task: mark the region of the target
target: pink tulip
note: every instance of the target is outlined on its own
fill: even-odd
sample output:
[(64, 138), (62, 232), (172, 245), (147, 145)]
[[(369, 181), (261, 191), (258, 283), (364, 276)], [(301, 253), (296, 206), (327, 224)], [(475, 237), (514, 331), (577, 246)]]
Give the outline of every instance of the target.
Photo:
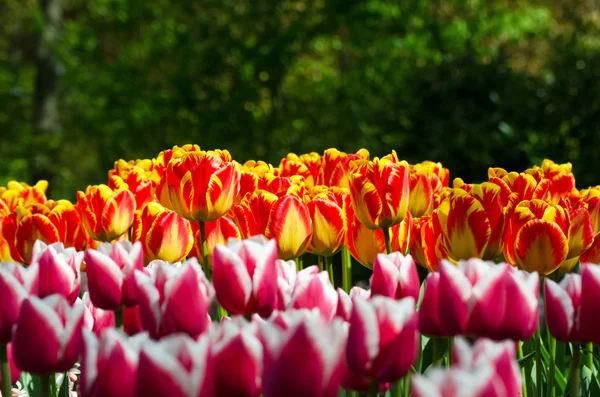
[(264, 236), (260, 235), (242, 241), (232, 238), (228, 239), (227, 246), (217, 245), (213, 252), (213, 282), (218, 302), (231, 314), (245, 314), (258, 313), (264, 317), (268, 317), (275, 308), (277, 303), (277, 270), (276, 266), (277, 252), (277, 240), (267, 240)]
[(325, 320), (329, 321), (334, 317), (336, 312), (338, 295), (330, 281), (328, 273), (325, 271), (319, 272), (318, 266), (310, 266), (298, 272), (293, 291), (290, 303), (288, 307), (296, 309), (318, 309)]
[(84, 309), (83, 303), (78, 303), (71, 307), (66, 299), (62, 295), (56, 294), (42, 299), (32, 296), (24, 300), (21, 306), (17, 323), (14, 330), (12, 339), (15, 361), (18, 367), (22, 370), (35, 373), (64, 372), (71, 368), (77, 360), (82, 350), (82, 333)]
[(360, 287), (361, 286), (355, 286), (351, 288), (349, 293), (349, 297), (353, 300), (357, 297), (361, 297), (364, 299), (369, 300), (371, 297), (371, 291)]
[(417, 356), (418, 350), (419, 336), (417, 330), (417, 316), (414, 299), (410, 297), (397, 301), (387, 297), (375, 296), (369, 301), (359, 298), (354, 299), (347, 348), (347, 361), (350, 372), (359, 376), (366, 376), (378, 382), (394, 382), (402, 378), (410, 369)]
[(123, 325), (123, 330), (126, 334), (131, 336), (144, 331), (143, 325), (141, 319), (139, 308), (139, 306), (135, 306), (130, 308), (125, 308), (122, 313)]
[(340, 318), (345, 321), (350, 321), (351, 314), (352, 310), (352, 301), (349, 295), (342, 289), (338, 287), (337, 291), (338, 295), (338, 300), (337, 305), (336, 312), (335, 316)]
[(579, 328), (579, 333), (582, 340), (592, 342), (597, 345), (600, 345), (600, 324), (597, 318), (600, 308), (600, 266), (589, 264), (587, 265), (582, 265), (580, 270), (581, 278), (581, 302)]
[(581, 296), (582, 284), (581, 275), (572, 273), (565, 275), (560, 284), (548, 279), (545, 280), (545, 313), (548, 329), (552, 336), (560, 341), (567, 342), (573, 341), (578, 342), (583, 341), (579, 335), (579, 329), (581, 309)]
[(526, 339), (531, 337), (537, 328), (538, 320), (538, 295), (539, 281), (537, 273), (529, 273), (518, 270), (507, 264), (496, 264), (478, 259), (471, 259), (467, 261), (460, 261), (456, 267), (447, 261), (441, 261), (438, 273), (431, 273), (426, 280), (424, 294), (419, 313), (419, 326), (422, 333), (438, 337), (453, 336), (465, 333), (496, 339)]
[(294, 318), (289, 328), (285, 330), (269, 321), (261, 325), (265, 346), (265, 353), (263, 387), (263, 396), (268, 397), (302, 397), (306, 396), (317, 397), (335, 397), (339, 389), (343, 370), (343, 354), (347, 336), (347, 327), (341, 319), (335, 319), (330, 323), (326, 322), (317, 311), (295, 311), (290, 314)]
[(112, 244), (108, 243), (101, 244), (97, 250), (89, 249), (85, 251), (85, 261), (87, 265), (88, 290), (92, 301), (96, 307), (106, 310), (115, 310), (122, 306), (129, 307), (136, 305), (136, 287), (134, 274), (135, 270), (144, 270), (144, 257), (141, 242), (132, 243), (128, 241), (120, 241)]
[(294, 260), (285, 261), (278, 259), (276, 260), (277, 274), (277, 304), (276, 306), (277, 310), (285, 310), (290, 303), (294, 285), (297, 277), (296, 264)]
[(137, 397), (158, 396), (181, 397), (213, 397), (215, 393), (215, 365), (211, 350), (210, 336), (206, 335), (201, 336), (197, 342), (186, 335), (179, 334), (167, 337), (157, 342), (151, 342), (144, 345), (139, 360), (136, 387), (136, 393)]
[(233, 320), (224, 322), (220, 326), (218, 339), (215, 343), (213, 350), (216, 366), (216, 397), (258, 397), (261, 393), (261, 387), (263, 363), (263, 347), (251, 324), (240, 324)]
[(136, 395), (135, 388), (139, 354), (143, 344), (148, 341), (148, 335), (144, 333), (128, 339), (125, 335), (114, 329), (107, 329), (99, 339), (92, 333), (88, 331), (84, 332), (85, 347), (82, 364), (81, 393), (82, 397), (101, 397), (105, 396), (118, 397), (132, 397)]
[(463, 338), (457, 338), (453, 347), (453, 353), (454, 361), (452, 367), (448, 370), (437, 368), (430, 369), (425, 376), (419, 375), (412, 378), (412, 397), (419, 397), (519, 397), (521, 390), (521, 380), (519, 368), (515, 358), (515, 347), (514, 342), (504, 342), (498, 343), (483, 339), (477, 341), (471, 348)]
[(54, 294), (59, 294), (67, 298), (70, 304), (74, 303), (80, 291), (81, 285), (80, 269), (83, 258), (83, 253), (77, 251), (73, 248), (66, 248), (60, 242), (47, 245), (39, 239), (34, 244), (31, 261), (28, 271), (32, 272), (32, 293), (42, 298)]
[(98, 337), (100, 337), (104, 329), (114, 328), (116, 324), (114, 311), (105, 310), (95, 307), (91, 301), (88, 292), (85, 292), (81, 300), (85, 307), (84, 316), (84, 328), (92, 331)]
[(28, 296), (28, 290), (24, 285), (27, 275), (25, 269), (17, 263), (10, 263), (0, 263), (0, 344), (5, 344), (11, 341), (12, 333), (12, 329), (17, 320), (21, 303)]
[(140, 316), (144, 329), (148, 331), (153, 338), (158, 338), (175, 333), (181, 332), (196, 337), (204, 331), (210, 322), (208, 311), (214, 294), (214, 290), (194, 257), (183, 263), (170, 264), (159, 260), (152, 261), (148, 267), (152, 274), (148, 276), (140, 271), (136, 271), (136, 278), (138, 290), (137, 299), (139, 303)]
[(406, 297), (411, 297), (417, 301), (419, 297), (420, 287), (420, 282), (415, 263), (411, 255), (405, 256), (398, 252), (394, 252), (390, 254), (378, 254), (375, 259), (373, 266), (373, 273), (371, 279), (371, 293), (373, 296), (378, 295), (399, 299)]

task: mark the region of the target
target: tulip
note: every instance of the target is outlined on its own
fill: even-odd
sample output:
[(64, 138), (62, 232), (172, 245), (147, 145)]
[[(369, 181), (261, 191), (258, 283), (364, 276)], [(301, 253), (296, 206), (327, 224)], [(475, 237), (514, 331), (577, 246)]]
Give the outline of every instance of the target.
[(296, 264), (293, 260), (285, 261), (278, 259), (276, 260), (277, 276), (277, 304), (276, 306), (277, 310), (285, 310), (289, 305), (297, 276), (297, 271)]
[(12, 334), (12, 329), (18, 318), (20, 307), (22, 302), (29, 294), (29, 281), (23, 267), (15, 263), (0, 263), (0, 344), (6, 344), (10, 342)]
[(384, 159), (380, 160), (376, 159), (372, 162), (362, 166), (350, 177), (350, 195), (354, 212), (361, 223), (370, 229), (388, 228), (401, 222), (405, 215), (408, 208), (410, 188), (409, 167), (405, 161), (396, 163)]
[(77, 298), (85, 305), (84, 318), (84, 328), (93, 332), (98, 337), (100, 337), (105, 329), (115, 328), (116, 324), (115, 313), (110, 310), (104, 310), (94, 306), (90, 299), (89, 292), (86, 291), (83, 295), (81, 299)]
[(22, 303), (12, 339), (15, 362), (21, 370), (39, 374), (45, 374), (55, 372), (64, 372), (70, 369), (76, 362), (82, 350), (82, 332), (84, 309), (82, 302), (71, 307), (66, 299), (61, 295), (55, 294), (42, 299), (32, 296), (25, 299)]
[(148, 343), (144, 345), (140, 354), (136, 382), (136, 396), (140, 397), (153, 396), (187, 397), (210, 397), (215, 396), (215, 365), (209, 336), (203, 336), (196, 342), (188, 336), (179, 334), (167, 337), (157, 342)]
[[(437, 270), (439, 264), (441, 259), (447, 259), (447, 254), (442, 243), (441, 232), (441, 228), (437, 216), (423, 216), (414, 222), (410, 244), (410, 251), (416, 263), (432, 272)], [(435, 209), (434, 214), (438, 211)]]
[(296, 309), (317, 309), (326, 321), (330, 321), (335, 315), (337, 307), (337, 294), (326, 271), (319, 272), (318, 266), (310, 266), (297, 273), (289, 307)]
[(172, 158), (166, 166), (165, 175), (155, 188), (155, 194), (159, 202), (164, 206), (174, 211), (180, 216), (191, 221), (202, 222), (214, 221), (228, 212), (233, 205), (239, 191), (240, 169), (239, 164), (232, 162), (228, 151), (193, 151), (184, 153), (179, 157)]
[(393, 252), (399, 252), (404, 255), (406, 255), (409, 253), (411, 241), (413, 239), (414, 227), (414, 220), (410, 212), (407, 211), (406, 215), (400, 224), (395, 225), (390, 228), (391, 240), (391, 248)]
[(98, 250), (90, 249), (86, 250), (84, 258), (87, 265), (88, 288), (91, 300), (96, 307), (106, 310), (115, 310), (122, 306), (131, 307), (137, 304), (137, 292), (135, 278), (135, 270), (142, 271), (144, 267), (144, 261), (142, 247), (140, 242), (132, 243), (128, 241), (120, 241), (112, 244), (106, 243), (99, 246)]
[(550, 203), (554, 204), (558, 204), (562, 198), (567, 197), (575, 187), (575, 179), (572, 171), (572, 167), (571, 163), (559, 164), (554, 163), (552, 160), (544, 159), (540, 167), (536, 166), (532, 167), (534, 171), (541, 169), (543, 177), (550, 180), (549, 195)]
[(276, 267), (277, 251), (277, 245), (275, 240), (268, 241), (262, 236), (256, 236), (246, 240), (229, 239), (226, 246), (216, 245), (213, 255), (213, 282), (218, 302), (231, 314), (248, 314), (258, 312), (261, 316), (268, 317), (275, 308), (277, 301), (277, 271)]
[(182, 218), (176, 213), (165, 208), (158, 203), (154, 202), (150, 202), (142, 209), (135, 212), (132, 236), (132, 241), (141, 241), (143, 245), (145, 258), (149, 262), (153, 260), (158, 259), (173, 263), (180, 261), (186, 257), (192, 248), (194, 241), (194, 237), (188, 220)]
[(313, 231), (311, 218), (308, 210), (305, 204), (297, 197), (293, 195), (286, 195), (274, 202), (269, 214), (269, 218), (265, 233), (266, 238), (273, 238), (277, 241), (279, 258), (286, 260), (297, 258), (305, 252), (310, 244)]
[(84, 226), (89, 236), (95, 240), (104, 241), (111, 241), (121, 236), (129, 229), (133, 222), (136, 207), (134, 195), (128, 190), (124, 189), (113, 190), (105, 185), (97, 185), (93, 186), (88, 186), (85, 193), (78, 191), (76, 207), (79, 213)]
[[(205, 223), (206, 241), (206, 248), (208, 256), (208, 263), (212, 265), (212, 258), (215, 247), (219, 244), (226, 244), (229, 238), (239, 239), (243, 238), (238, 227), (235, 222), (228, 216), (224, 216), (215, 221)], [(202, 264), (203, 258), (202, 243), (200, 233), (199, 224), (195, 222), (191, 223), (192, 232), (194, 236), (194, 244), (188, 255), (188, 259), (194, 257)]]
[(37, 240), (33, 248), (31, 263), (29, 270), (32, 274), (32, 293), (42, 298), (55, 294), (59, 294), (65, 297), (71, 305), (78, 297), (81, 287), (80, 269), (84, 254), (82, 252), (78, 252), (73, 248), (65, 248), (62, 243), (56, 243), (49, 245)]
[(125, 188), (132, 192), (135, 198), (136, 204), (136, 208), (140, 209), (153, 200), (152, 193), (152, 179), (159, 175), (153, 176), (152, 170), (153, 165), (151, 160), (147, 159), (127, 162), (121, 159), (115, 162), (114, 169), (109, 171), (108, 186), (113, 190)]
[(251, 327), (247, 325), (240, 326), (231, 321), (221, 324), (221, 334), (215, 343), (213, 349), (216, 367), (216, 396), (231, 397), (257, 397), (261, 394), (263, 362), (263, 346)]
[(378, 254), (375, 260), (373, 268), (373, 274), (370, 281), (371, 289), (371, 294), (374, 296), (378, 295), (385, 296), (396, 299), (400, 299), (406, 297), (411, 297), (416, 301), (418, 300), (420, 291), (420, 282), (415, 263), (410, 255), (405, 256), (397, 252), (389, 254)]
[(23, 182), (9, 181), (6, 188), (4, 187), (0, 187), (0, 199), (5, 202), (8, 210), (10, 212), (14, 211), (17, 206), (21, 206), (26, 207), (33, 204), (44, 204), (46, 201), (46, 193), (48, 186), (48, 182), (44, 180), (40, 180), (35, 185), (30, 186)]
[(88, 331), (83, 332), (85, 345), (82, 364), (81, 393), (82, 397), (99, 397), (103, 396), (126, 397), (136, 397), (136, 380), (139, 354), (144, 343), (148, 341), (148, 334), (140, 334), (128, 339), (125, 335), (114, 329), (109, 329), (99, 337)]
[(501, 188), (501, 194), (504, 201), (508, 199), (512, 201), (518, 202), (537, 199), (547, 201), (549, 194), (550, 180), (546, 179), (541, 175), (536, 173), (532, 174), (526, 173), (508, 172), (500, 168), (490, 168), (488, 171), (489, 182), (496, 184)]
[(123, 330), (126, 334), (131, 336), (140, 333), (144, 331), (139, 309), (139, 306), (134, 306), (130, 308), (125, 308), (122, 313), (123, 326)]
[(329, 186), (335, 186), (343, 188), (349, 188), (349, 180), (350, 176), (356, 169), (360, 165), (367, 162), (370, 158), (369, 152), (365, 149), (361, 149), (354, 154), (347, 154), (336, 149), (326, 149), (321, 159), (321, 168), (320, 175), (318, 179), (318, 184)]
[(548, 279), (545, 280), (544, 290), (545, 302), (545, 314), (549, 332), (556, 339), (560, 341), (567, 342), (573, 341), (578, 342), (583, 341), (579, 335), (579, 325), (581, 321), (581, 294), (582, 284), (581, 275), (577, 274), (566, 274), (560, 284)]
[(386, 252), (386, 244), (383, 231), (379, 229), (372, 230), (368, 228), (357, 219), (351, 206), (347, 207), (348, 230), (346, 237), (346, 246), (353, 257), (364, 266), (371, 269), (377, 254)]
[(311, 241), (308, 250), (314, 254), (329, 257), (335, 254), (343, 247), (346, 235), (347, 227), (346, 213), (345, 208), (350, 205), (350, 199), (348, 194), (340, 190), (324, 190), (320, 193), (315, 189), (314, 191), (315, 195), (307, 202), (307, 206), (313, 226), (313, 232)]
[(347, 336), (347, 328), (342, 320), (336, 319), (329, 324), (325, 321), (316, 312), (291, 312), (290, 317), (290, 323), (288, 329), (283, 329), (277, 325), (269, 322), (261, 324), (265, 346), (265, 356), (263, 382), (263, 396), (268, 397), (276, 397), (280, 396), (297, 397), (307, 396), (318, 397), (335, 397), (339, 389), (343, 370), (343, 354)]
[(580, 270), (581, 278), (581, 300), (579, 328), (580, 337), (585, 341), (589, 341), (600, 346), (600, 327), (596, 318), (598, 311), (600, 299), (600, 270), (597, 265), (583, 265)]
[(195, 259), (191, 259), (182, 264), (171, 264), (161, 261), (154, 261), (147, 267), (152, 271), (152, 275), (148, 276), (139, 270), (135, 272), (137, 287), (137, 296), (142, 324), (152, 337), (157, 338), (179, 332), (186, 333), (192, 337), (196, 337), (204, 332), (210, 321), (208, 314), (214, 291)]

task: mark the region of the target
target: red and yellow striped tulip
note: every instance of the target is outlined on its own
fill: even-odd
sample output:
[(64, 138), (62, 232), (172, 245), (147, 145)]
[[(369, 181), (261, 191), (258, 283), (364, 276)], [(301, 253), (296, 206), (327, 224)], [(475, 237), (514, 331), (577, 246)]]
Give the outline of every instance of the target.
[(411, 214), (415, 217), (419, 217), (430, 214), (433, 209), (434, 200), (434, 192), (431, 181), (426, 174), (420, 173), (410, 173), (410, 188), (409, 209)]
[(124, 188), (129, 190), (134, 194), (136, 202), (136, 208), (140, 209), (144, 207), (148, 202), (153, 201), (151, 185), (151, 179), (157, 180), (158, 176), (152, 172), (153, 166), (152, 160), (146, 159), (144, 160), (129, 161), (121, 160), (116, 161), (113, 169), (109, 171), (108, 185), (111, 189), (115, 190)]
[(346, 207), (351, 205), (349, 195), (345, 189), (335, 188), (328, 189), (326, 186), (317, 186), (311, 190), (312, 197), (307, 197), (307, 205), (313, 227), (313, 232), (308, 251), (321, 256), (331, 256), (338, 252), (344, 246), (347, 230)]
[(424, 216), (414, 221), (412, 232), (412, 236), (410, 244), (410, 253), (413, 257), (416, 263), (432, 272), (436, 271), (441, 260), (448, 257), (442, 244), (441, 229), (436, 214), (437, 210), (435, 210), (432, 216)]
[(88, 240), (88, 236), (78, 211), (72, 203), (66, 200), (48, 200), (44, 205), (50, 210), (46, 215), (57, 229), (59, 237), (59, 241), (67, 248), (72, 247), (79, 251), (83, 250)]
[(159, 153), (157, 157), (152, 160), (153, 166), (153, 170), (157, 175), (159, 179), (163, 177), (165, 173), (168, 164), (172, 159), (180, 157), (186, 153), (193, 152), (200, 152), (201, 150), (199, 146), (195, 144), (187, 144), (180, 147), (176, 145), (171, 149), (165, 150)]
[(186, 257), (192, 248), (194, 240), (189, 221), (182, 218), (173, 211), (167, 209), (158, 203), (154, 202), (150, 202), (143, 209), (135, 211), (135, 218), (132, 233), (132, 241), (141, 241), (144, 252), (145, 259), (148, 263), (153, 260), (158, 259), (173, 263), (179, 262)]
[(393, 252), (399, 252), (404, 255), (406, 255), (409, 253), (410, 245), (412, 238), (414, 227), (414, 221), (410, 211), (407, 211), (406, 215), (400, 224), (394, 225), (391, 229), (391, 246)]
[(114, 190), (105, 185), (88, 186), (85, 193), (80, 191), (77, 192), (77, 203), (75, 207), (79, 213), (83, 224), (89, 236), (95, 240), (109, 242), (119, 237), (125, 233), (133, 223), (134, 215), (136, 208), (135, 198), (129, 190), (123, 189)]
[(265, 234), (269, 219), (269, 215), (274, 204), (278, 200), (278, 196), (264, 190), (258, 190), (253, 193), (246, 196), (239, 205), (234, 206), (232, 210), (233, 216), (240, 231), (242, 238), (246, 239), (256, 235)]
[[(496, 184), (500, 187), (503, 199), (517, 202), (537, 199), (548, 200), (549, 196), (550, 180), (546, 179), (539, 173), (526, 173), (508, 172), (501, 168), (490, 168), (488, 171), (489, 182)], [(510, 200), (509, 196), (514, 196)]]
[(370, 158), (369, 152), (365, 149), (361, 149), (354, 154), (348, 154), (333, 148), (325, 150), (321, 160), (321, 165), (318, 180), (318, 185), (335, 186), (345, 188), (349, 188), (349, 179), (351, 174), (355, 171), (359, 164), (366, 163)]
[(533, 173), (541, 169), (544, 178), (550, 180), (549, 195), (549, 199), (552, 204), (558, 204), (560, 200), (568, 196), (575, 188), (575, 179), (572, 171), (572, 167), (571, 163), (558, 164), (548, 159), (544, 159), (540, 167), (536, 166), (529, 170)]
[(240, 168), (238, 164), (229, 160), (231, 155), (226, 151), (194, 151), (182, 153), (180, 157), (170, 159), (165, 172), (165, 176), (156, 184), (154, 194), (158, 201), (164, 206), (175, 211), (182, 217), (192, 221), (205, 222), (216, 220), (229, 211), (233, 205), (239, 192)]
[(34, 204), (44, 204), (46, 201), (46, 193), (48, 186), (48, 182), (44, 180), (40, 180), (35, 185), (30, 186), (23, 182), (9, 181), (6, 187), (0, 187), (0, 201), (3, 201), (9, 212), (11, 212), (15, 210), (17, 206), (21, 206), (25, 207)]
[(293, 153), (289, 153), (286, 158), (282, 159), (278, 168), (278, 174), (285, 177), (300, 176), (302, 177), (307, 187), (309, 188), (314, 187), (318, 173), (318, 164), (312, 156), (320, 157), (317, 153), (313, 153), (305, 155), (299, 156)]
[(480, 184), (468, 185), (469, 192), (460, 188), (455, 188), (450, 196), (443, 200), (437, 210), (436, 216), (441, 228), (442, 236), (442, 243), (449, 259), (454, 262), (475, 257), (488, 260), (497, 257), (502, 251), (504, 220), (503, 210), (507, 203), (503, 202), (500, 187), (490, 182)]
[(346, 246), (353, 257), (360, 263), (371, 270), (377, 254), (386, 253), (386, 243), (382, 229), (369, 229), (362, 223), (358, 219), (355, 215), (352, 206), (347, 206), (347, 213), (348, 228), (346, 236)]
[(265, 175), (259, 178), (258, 189), (270, 192), (280, 197), (289, 193), (295, 194), (300, 196), (304, 195), (305, 188), (304, 177), (297, 175), (293, 175), (288, 177), (270, 173), (266, 173)]
[(303, 254), (307, 249), (311, 241), (313, 230), (312, 221), (306, 204), (296, 195), (289, 194), (279, 198), (274, 202), (270, 212), (267, 227), (265, 231), (265, 236), (269, 239), (273, 238), (277, 241), (278, 247), (278, 257), (284, 260), (288, 260), (296, 258)]
[[(215, 221), (205, 223), (206, 242), (209, 264), (212, 264), (213, 249), (218, 245), (227, 245), (228, 238), (243, 239), (239, 229), (234, 221), (227, 215)], [(187, 257), (196, 257), (199, 263), (203, 265), (202, 244), (200, 237), (199, 223), (193, 222), (191, 224), (194, 237), (194, 245)]]
[(516, 265), (528, 271), (535, 271), (547, 275), (559, 269), (561, 273), (566, 272), (575, 265), (580, 255), (592, 245), (594, 237), (591, 219), (586, 209), (582, 208), (578, 209), (571, 214), (561, 206), (553, 205), (541, 200), (532, 200), (518, 203), (506, 225), (504, 252), (505, 259), (511, 264)]
[(388, 228), (401, 222), (405, 215), (409, 204), (410, 189), (409, 166), (407, 162), (403, 161), (396, 163), (386, 159), (376, 159), (372, 162), (360, 166), (356, 173), (352, 174), (349, 181), (352, 204), (356, 216), (368, 229)]

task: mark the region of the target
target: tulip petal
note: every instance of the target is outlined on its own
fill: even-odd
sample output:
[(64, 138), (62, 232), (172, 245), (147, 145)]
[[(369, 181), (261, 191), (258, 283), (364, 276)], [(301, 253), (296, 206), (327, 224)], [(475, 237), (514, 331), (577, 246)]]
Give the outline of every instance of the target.
[(574, 325), (574, 308), (570, 298), (565, 290), (552, 280), (545, 279), (545, 314), (549, 331), (553, 337), (560, 341), (568, 342), (571, 331)]
[(515, 241), (515, 255), (518, 265), (525, 270), (530, 271), (538, 271), (543, 274), (549, 274), (559, 267), (562, 262), (566, 259), (568, 252), (568, 247), (567, 240), (560, 227), (555, 223), (537, 219), (528, 222), (518, 231)]

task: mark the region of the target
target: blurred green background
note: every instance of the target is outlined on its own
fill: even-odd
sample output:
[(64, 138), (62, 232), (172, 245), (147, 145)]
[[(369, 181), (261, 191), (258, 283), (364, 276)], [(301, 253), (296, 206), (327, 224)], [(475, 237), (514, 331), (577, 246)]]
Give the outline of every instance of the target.
[(11, 179), (30, 181), (50, 179), (50, 196), (73, 199), (76, 190), (105, 181), (115, 159), (149, 158), (174, 144), (197, 143), (204, 149), (227, 148), (239, 162), (255, 157), (276, 163), (290, 151), (300, 153), (332, 147), (351, 152), (363, 146), (378, 156), (397, 149), (399, 156), (413, 162), (429, 159), (439, 161), (468, 182), (485, 179), (489, 165), (521, 170), (547, 157), (559, 162), (572, 161), (579, 188), (599, 183), (600, 148), (600, 5), (594, 0), (487, 1), (483, 0), (281, 0), (39, 0), (0, 0), (0, 185)]

